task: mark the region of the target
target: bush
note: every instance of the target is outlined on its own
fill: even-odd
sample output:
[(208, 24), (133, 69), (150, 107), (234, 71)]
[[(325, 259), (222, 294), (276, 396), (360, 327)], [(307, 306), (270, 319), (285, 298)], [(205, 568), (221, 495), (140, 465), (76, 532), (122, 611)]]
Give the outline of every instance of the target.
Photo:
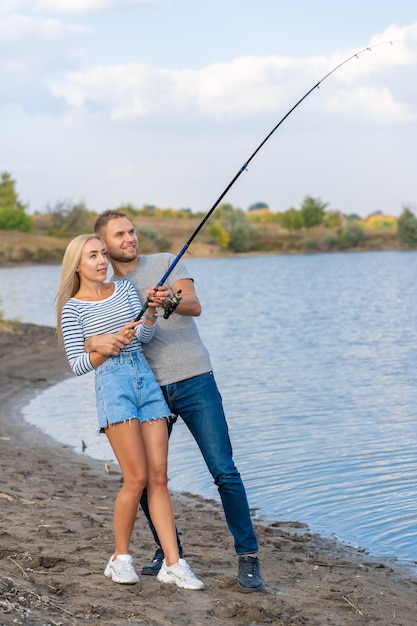
[(217, 214), (217, 219), (211, 218), (208, 222), (208, 232), (213, 238), (218, 237), (226, 244), (228, 236), (228, 249), (234, 252), (245, 252), (253, 249), (256, 241), (256, 231), (252, 226), (248, 216), (240, 209), (236, 209), (230, 204), (223, 204), (218, 207)]
[(279, 224), (284, 228), (291, 231), (300, 230), (303, 226), (303, 219), (300, 211), (294, 208), (290, 208), (279, 215)]
[(83, 203), (74, 205), (69, 202), (58, 202), (52, 207), (46, 207), (51, 217), (51, 224), (47, 234), (58, 237), (72, 237), (84, 233), (93, 233), (93, 228), (94, 218), (93, 213), (88, 210)]
[(20, 202), (15, 189), (15, 182), (8, 172), (2, 172), (0, 176), (0, 229), (5, 230), (11, 230), (27, 232), (31, 232), (33, 226), (32, 219), (25, 213), (26, 207)]
[(26, 232), (31, 232), (33, 228), (32, 218), (26, 214), (24, 210), (7, 206), (5, 207), (0, 207), (0, 230), (12, 230)]
[(325, 212), (322, 224), (325, 228), (341, 228), (343, 225), (343, 218), (339, 212), (333, 211)]
[(216, 221), (207, 228), (207, 233), (212, 237), (214, 241), (220, 245), (224, 249), (228, 249), (230, 241), (230, 237), (227, 231), (219, 221)]
[[(148, 252), (155, 248), (159, 251), (163, 251), (169, 248), (169, 243), (166, 238), (162, 237), (153, 229), (149, 227), (143, 226), (137, 227), (137, 232), (139, 239), (139, 245), (142, 252)], [(146, 245), (146, 240), (152, 243), (152, 246)]]
[(334, 233), (329, 233), (323, 239), (321, 247), (325, 250), (332, 250), (339, 247), (339, 241), (338, 236)]
[(356, 247), (365, 240), (365, 235), (363, 229), (357, 223), (353, 222), (348, 222), (343, 230), (339, 232), (338, 237), (340, 247), (345, 248)]
[(229, 249), (235, 252), (247, 252), (253, 248), (256, 236), (256, 233), (243, 211), (236, 209), (226, 214), (223, 221), (223, 225), (230, 238), (229, 245)]
[(307, 237), (303, 242), (303, 249), (307, 250), (308, 251), (314, 251), (318, 249), (318, 245), (316, 241), (315, 241), (309, 237)]
[(398, 219), (397, 226), (397, 230), (399, 238), (401, 242), (413, 247), (417, 246), (417, 219), (410, 209), (404, 208), (403, 212)]
[(380, 214), (374, 214), (361, 221), (366, 229), (377, 230), (385, 229), (388, 230), (395, 230), (397, 226), (397, 218)]

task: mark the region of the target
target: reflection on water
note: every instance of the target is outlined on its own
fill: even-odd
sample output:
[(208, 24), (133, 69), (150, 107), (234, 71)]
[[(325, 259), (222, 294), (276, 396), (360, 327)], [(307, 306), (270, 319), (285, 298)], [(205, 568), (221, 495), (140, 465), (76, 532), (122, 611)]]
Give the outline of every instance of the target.
[[(209, 348), (227, 412), (236, 462), (243, 476), (251, 505), (267, 518), (291, 518), (307, 522), (313, 531), (334, 535), (379, 555), (394, 555), (406, 560), (417, 560), (417, 547), (414, 539), (417, 531), (416, 394), (417, 297), (415, 285), (417, 253), (374, 253), (187, 260), (194, 275), (205, 313), (198, 321), (201, 334)], [(113, 457), (105, 437), (97, 436), (92, 375), (71, 379), (40, 394), (25, 410), (26, 418), (80, 451), (82, 439), (87, 445), (86, 453), (108, 462)], [(181, 420), (175, 426), (170, 449), (170, 486), (213, 497), (217, 494), (196, 446)], [(45, 310), (45, 301), (34, 298), (31, 309)], [(6, 270), (0, 270), (0, 297), (5, 304), (3, 275)], [(50, 323), (47, 310), (37, 323)], [(57, 281), (57, 268), (50, 268), (52, 282)], [(29, 321), (22, 307), (20, 320)]]

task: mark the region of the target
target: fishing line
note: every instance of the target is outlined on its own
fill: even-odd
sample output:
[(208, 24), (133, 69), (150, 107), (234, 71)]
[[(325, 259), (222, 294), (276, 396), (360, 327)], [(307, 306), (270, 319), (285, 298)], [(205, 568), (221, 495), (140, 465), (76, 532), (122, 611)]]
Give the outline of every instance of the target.
[[(249, 164), (269, 139), (283, 123), (304, 100), (314, 91), (319, 88), (322, 83), (343, 66), (355, 58), (359, 58), (359, 56), (366, 52), (371, 52), (374, 48), (385, 45), (393, 45), (394, 41), (387, 41), (364, 48), (353, 54), (337, 65), (326, 74), (300, 98), (292, 108), (287, 112), (267, 135), (241, 167), (214, 203), (201, 222), (194, 231), (170, 265), (156, 286), (156, 288), (162, 286), (170, 274), (187, 250), (194, 239), (227, 193), (235, 183), (243, 172), (246, 171)], [(140, 320), (148, 306), (148, 300), (143, 306), (141, 311), (136, 319)], [(178, 305), (181, 297), (175, 305)]]

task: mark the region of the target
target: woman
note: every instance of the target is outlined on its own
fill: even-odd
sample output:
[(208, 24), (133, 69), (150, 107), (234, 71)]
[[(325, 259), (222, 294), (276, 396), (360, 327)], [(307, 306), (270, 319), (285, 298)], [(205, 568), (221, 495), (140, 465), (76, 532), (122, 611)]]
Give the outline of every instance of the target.
[[(75, 374), (81, 375), (94, 369), (99, 430), (106, 434), (123, 473), (123, 485), (116, 499), (114, 511), (115, 551), (103, 573), (117, 583), (134, 584), (139, 580), (134, 568), (132, 557), (129, 553), (129, 544), (142, 491), (147, 486), (151, 516), (160, 538), (165, 557), (164, 567), (157, 579), (188, 589), (202, 589), (205, 585), (195, 577), (185, 560), (179, 558), (172, 505), (167, 485), (168, 430), (166, 422), (170, 413), (156, 380), (143, 354), (142, 344), (151, 340), (155, 331), (156, 311), (151, 302), (141, 322), (135, 322), (134, 318), (142, 308), (136, 289), (127, 281), (106, 283), (108, 263), (105, 247), (97, 235), (80, 235), (70, 242), (64, 255), (57, 298), (57, 329), (59, 339), (63, 341), (69, 362)], [(109, 357), (94, 352), (86, 353), (83, 342), (89, 337), (98, 334), (112, 334), (117, 336), (119, 347), (114, 349)]]

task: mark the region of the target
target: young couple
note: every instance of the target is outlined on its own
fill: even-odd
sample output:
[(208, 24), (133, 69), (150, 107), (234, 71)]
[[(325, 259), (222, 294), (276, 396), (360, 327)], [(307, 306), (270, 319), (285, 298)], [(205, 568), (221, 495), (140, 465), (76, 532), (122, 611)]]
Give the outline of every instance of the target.
[[(258, 591), (263, 588), (257, 552), (258, 547), (243, 483), (233, 460), (230, 439), (221, 399), (212, 371), (209, 355), (201, 340), (193, 317), (200, 314), (201, 308), (191, 276), (181, 262), (176, 265), (163, 286), (154, 289), (175, 257), (169, 254), (158, 254), (139, 257), (137, 235), (129, 219), (120, 211), (107, 211), (96, 219), (95, 235), (83, 235), (70, 242), (64, 257), (57, 299), (58, 331), (63, 340), (71, 367), (77, 375), (95, 369), (97, 407), (100, 431), (105, 432), (122, 470), (124, 482), (116, 500), (114, 514), (115, 551), (104, 572), (116, 582), (133, 583), (139, 581), (128, 549), (139, 502), (148, 518), (157, 546), (153, 561), (142, 568), (142, 574), (156, 575), (158, 580), (190, 589), (202, 589), (205, 585), (196, 578), (183, 558), (167, 485), (168, 437), (175, 419), (181, 416), (198, 444), (219, 491), (228, 525), (233, 537), (238, 560), (238, 584), (241, 591)], [(167, 298), (180, 289), (182, 298), (180, 304), (167, 320), (157, 314)], [(149, 305), (140, 323), (133, 321), (146, 300)], [(115, 274), (112, 282), (106, 282), (109, 258)]]

